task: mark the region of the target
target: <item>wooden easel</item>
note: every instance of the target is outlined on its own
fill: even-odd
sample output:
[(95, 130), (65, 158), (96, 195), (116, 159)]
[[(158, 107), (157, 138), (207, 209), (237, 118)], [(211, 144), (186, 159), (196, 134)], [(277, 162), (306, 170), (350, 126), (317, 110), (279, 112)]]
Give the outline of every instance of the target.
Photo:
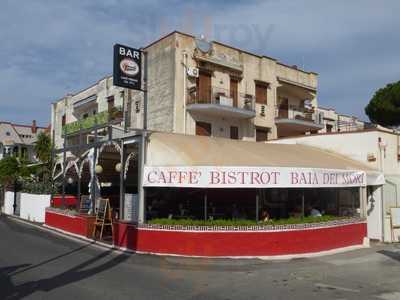
[(96, 215), (96, 219), (94, 225), (93, 234), (93, 238), (96, 239), (96, 236), (97, 228), (100, 227), (100, 234), (99, 239), (101, 240), (103, 236), (103, 231), (105, 226), (110, 226), (111, 228), (111, 233), (113, 237), (113, 230), (112, 217), (109, 199), (99, 199), (98, 204), (99, 204), (97, 210)]

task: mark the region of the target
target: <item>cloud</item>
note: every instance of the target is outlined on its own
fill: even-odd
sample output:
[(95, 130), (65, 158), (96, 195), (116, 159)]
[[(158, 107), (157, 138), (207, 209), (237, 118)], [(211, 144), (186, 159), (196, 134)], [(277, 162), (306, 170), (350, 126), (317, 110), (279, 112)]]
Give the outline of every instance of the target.
[(0, 84), (0, 119), (27, 122), (36, 117), (43, 125), (50, 121), (50, 103), (58, 99), (68, 92), (77, 91), (95, 82), (112, 71), (112, 45), (117, 42), (141, 47), (156, 39), (162, 34), (176, 29), (198, 34), (202, 33), (238, 47), (277, 58), (285, 63), (303, 66), (320, 74), (319, 101), (321, 105), (335, 107), (341, 112), (366, 118), (362, 110), (374, 91), (385, 84), (399, 79), (400, 62), (398, 56), (400, 45), (397, 30), (400, 26), (400, 20), (396, 15), (400, 8), (400, 2), (387, 0), (383, 3), (371, 0), (337, 1), (302, 0), (296, 1), (186, 1), (176, 0), (166, 1), (156, 0), (144, 1), (118, 0), (98, 1), (81, 0), (59, 1), (20, 1), (4, 0), (0, 13)]

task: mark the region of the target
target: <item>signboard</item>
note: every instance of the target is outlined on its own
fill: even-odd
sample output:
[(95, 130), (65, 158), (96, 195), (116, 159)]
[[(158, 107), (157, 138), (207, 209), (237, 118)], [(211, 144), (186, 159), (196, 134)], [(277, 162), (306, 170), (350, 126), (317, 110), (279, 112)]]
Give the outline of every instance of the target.
[(91, 207), (91, 200), (89, 196), (83, 195), (85, 196), (81, 196), (80, 209), (80, 213), (88, 213)]
[(200, 166), (166, 167), (155, 167), (145, 166), (144, 171), (143, 185), (146, 187), (181, 187), (206, 188), (282, 188), (287, 187), (296, 188), (319, 187), (353, 187), (366, 186), (366, 173), (362, 171), (302, 168), (274, 167), (234, 167)]
[(132, 48), (118, 44), (114, 44), (114, 54), (113, 77), (113, 85), (136, 90), (141, 90), (141, 59), (142, 55), (140, 50)]
[(124, 211), (124, 220), (132, 222), (138, 222), (138, 194), (125, 194)]

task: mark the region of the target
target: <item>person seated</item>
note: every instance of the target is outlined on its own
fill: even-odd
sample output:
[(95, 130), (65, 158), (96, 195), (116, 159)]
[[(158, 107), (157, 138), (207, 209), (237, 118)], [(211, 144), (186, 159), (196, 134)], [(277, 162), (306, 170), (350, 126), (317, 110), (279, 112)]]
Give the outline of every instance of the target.
[(182, 203), (180, 203), (179, 206), (179, 215), (182, 217), (186, 215), (186, 209), (184, 207)]
[(322, 217), (322, 214), (318, 208), (312, 207), (310, 211), (310, 216), (315, 217)]
[(232, 206), (232, 219), (238, 219), (240, 218), (240, 214), (236, 204), (234, 203)]
[(270, 216), (267, 210), (265, 209), (264, 209), (261, 214), (261, 221), (264, 222), (268, 222), (270, 220)]

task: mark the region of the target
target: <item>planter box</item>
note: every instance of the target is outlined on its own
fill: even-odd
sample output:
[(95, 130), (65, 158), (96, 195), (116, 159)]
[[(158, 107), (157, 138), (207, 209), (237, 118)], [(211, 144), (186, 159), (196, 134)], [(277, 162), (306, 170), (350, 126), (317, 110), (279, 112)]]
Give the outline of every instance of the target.
[(129, 223), (114, 223), (114, 244), (119, 247), (145, 253), (207, 257), (253, 257), (302, 254), (322, 252), (346, 247), (363, 245), (364, 239), (367, 235), (367, 227), (365, 222), (359, 221), (352, 223), (332, 225), (325, 225), (321, 224), (317, 227), (308, 228), (263, 230), (211, 230), (203, 229), (199, 230), (169, 229), (156, 228), (156, 226), (142, 225), (137, 226)]
[(90, 238), (92, 237), (93, 229), (95, 218), (94, 216), (78, 215), (70, 215), (65, 213), (48, 210), (46, 210), (45, 219), (45, 224), (51, 227), (62, 230), (67, 232), (86, 237)]

